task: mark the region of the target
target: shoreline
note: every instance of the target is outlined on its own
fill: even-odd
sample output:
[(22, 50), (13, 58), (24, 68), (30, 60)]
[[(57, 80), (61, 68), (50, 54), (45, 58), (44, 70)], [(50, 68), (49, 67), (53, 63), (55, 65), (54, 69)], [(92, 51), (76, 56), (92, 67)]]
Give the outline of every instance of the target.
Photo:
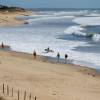
[[(42, 55), (37, 55), (37, 59), (35, 60), (40, 61), (41, 61), (54, 64), (67, 65), (71, 65), (76, 67), (77, 68), (83, 68), (84, 70), (84, 68), (88, 69), (93, 70), (97, 73), (99, 74), (100, 72), (98, 69), (93, 68), (89, 66), (84, 66), (77, 64), (72, 63), (72, 62), (69, 58), (65, 63), (65, 59), (64, 58), (60, 58), (58, 63), (57, 59), (58, 61), (57, 57), (46, 56)], [(5, 51), (8, 52), (12, 54), (15, 54), (15, 56), (25, 58), (23, 59), (28, 59), (23, 57), (26, 57), (23, 55), (29, 56), (29, 59), (32, 60), (34, 59), (34, 57), (32, 53), (25, 52), (10, 50)], [(18, 55), (17, 56), (17, 54), (18, 54)], [(21, 57), (21, 55), (22, 55), (22, 56)]]
[(57, 60), (53, 61), (49, 61), (51, 60), (48, 58), (54, 59), (52, 58), (56, 59), (58, 58), (47, 56), (39, 55), (38, 54), (36, 59), (35, 60), (33, 54), (24, 52), (9, 50), (7, 50), (3, 51), (5, 50), (0, 50), (0, 52), (9, 53), (10, 55), (10, 56), (19, 58), (24, 59), (33, 60), (43, 63), (44, 62), (48, 64), (51, 64), (65, 66), (70, 66), (74, 69), (76, 70), (80, 70), (80, 72), (82, 72), (84, 74), (90, 75), (94, 77), (97, 75), (97, 76), (100, 75), (100, 71), (98, 71), (94, 68), (91, 68), (87, 66), (83, 66), (71, 63), (69, 63), (65, 62), (67, 63), (59, 62), (55, 61)]
[[(70, 65), (75, 66), (76, 70), (77, 68), (81, 68), (86, 69), (84, 68), (88, 69), (93, 70), (97, 73), (99, 74), (100, 72), (98, 71), (97, 70), (97, 69), (86, 66), (83, 66), (76, 64), (71, 63), (69, 60), (65, 62), (65, 59), (60, 59), (59, 62), (58, 62), (56, 57), (46, 56), (41, 55), (37, 55), (37, 59), (34, 59), (34, 57), (32, 53), (23, 52), (19, 51), (16, 51), (9, 49), (11, 47), (7, 45), (5, 45), (9, 47), (9, 48), (5, 48), (5, 49), (4, 51), (1, 47), (0, 49), (0, 53), (2, 51), (6, 53), (6, 52), (11, 54), (13, 56), (18, 57), (23, 59), (27, 59), (34, 60), (45, 62), (54, 64), (65, 65)], [(27, 58), (27, 57), (28, 57), (29, 58)]]
[[(65, 65), (69, 65), (67, 64), (77, 67), (87, 68), (93, 70), (97, 71), (96, 72), (96, 73), (100, 73), (100, 70), (92, 67), (93, 66), (88, 66), (76, 64), (73, 63), (73, 60), (67, 59), (66, 61), (64, 58), (60, 58), (59, 61), (59, 63), (57, 57), (47, 56), (37, 54), (37, 58), (39, 58), (37, 60), (49, 63), (58, 64)], [(24, 55), (28, 56), (30, 59), (33, 59), (33, 54), (31, 53), (19, 51), (13, 50), (12, 51), (11, 46), (7, 45), (6, 46), (5, 44), (3, 49), (1, 46), (0, 44), (0, 51), (2, 51), (7, 52), (13, 54), (17, 54), (14, 56), (16, 56), (24, 58), (25, 56)], [(21, 55), (22, 55), (23, 56), (21, 56)], [(27, 59), (27, 58), (26, 57), (26, 59)]]
[[(88, 69), (95, 70), (96, 71), (96, 73), (100, 73), (100, 71), (97, 70), (97, 69), (88, 66), (82, 66), (82, 65), (74, 64), (74, 63), (72, 63), (72, 61), (68, 59), (65, 61), (66, 60), (61, 58), (59, 59), (59, 63), (57, 59), (57, 57), (45, 56), (44, 55), (37, 55), (37, 59), (34, 60), (43, 61), (43, 62), (52, 63), (52, 64), (61, 64), (61, 65), (68, 65), (68, 64), (76, 67), (88, 68)], [(28, 53), (28, 52), (15, 51), (11, 49), (11, 47), (9, 45), (4, 45), (4, 48), (1, 47), (1, 45), (0, 45), (0, 51), (7, 52), (10, 53), (11, 55), (15, 55), (16, 57), (20, 57), (24, 59), (27, 59), (26, 56), (28, 56), (28, 59), (33, 60), (34, 59), (34, 57), (32, 53)], [(25, 57), (25, 58), (24, 58)]]

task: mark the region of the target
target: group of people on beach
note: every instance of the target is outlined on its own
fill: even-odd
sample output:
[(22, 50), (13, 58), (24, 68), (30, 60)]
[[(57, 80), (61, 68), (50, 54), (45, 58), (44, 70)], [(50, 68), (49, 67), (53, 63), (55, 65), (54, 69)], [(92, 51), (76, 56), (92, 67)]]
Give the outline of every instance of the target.
[[(37, 56), (37, 54), (35, 50), (34, 49), (33, 54), (35, 60)], [(60, 53), (58, 51), (57, 55), (58, 63), (60, 60)], [(65, 54), (65, 61), (67, 61), (68, 55), (69, 54)], [(49, 50), (49, 48), (45, 49), (48, 50)]]
[[(60, 58), (60, 54), (59, 51), (57, 55), (58, 61), (59, 63)], [(69, 55), (65, 54), (65, 62), (67, 60), (68, 56)]]
[[(48, 48), (44, 50), (48, 53), (51, 52), (55, 52), (48, 47)], [(57, 55), (58, 61), (59, 63), (60, 57), (60, 53), (58, 51)], [(65, 60), (67, 60), (68, 56), (69, 55), (65, 54)]]
[[(34, 49), (33, 54), (35, 60), (37, 56), (37, 54), (35, 50)], [(60, 53), (58, 51), (57, 55), (58, 63), (60, 60)], [(54, 52), (54, 51), (49, 49), (49, 46), (46, 50), (45, 48), (45, 51), (50, 52)], [(65, 60), (67, 60), (68, 56), (69, 55), (65, 54)], [(1, 48), (4, 48), (4, 45), (2, 41)]]

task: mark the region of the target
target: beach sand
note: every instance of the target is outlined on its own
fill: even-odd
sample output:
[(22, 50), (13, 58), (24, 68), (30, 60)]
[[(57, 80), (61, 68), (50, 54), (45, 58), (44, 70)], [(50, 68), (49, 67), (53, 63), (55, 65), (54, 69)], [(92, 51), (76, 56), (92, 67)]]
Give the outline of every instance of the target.
[(10, 12), (6, 12), (0, 11), (0, 26), (15, 26), (20, 25), (25, 23), (25, 21), (23, 20), (19, 20), (15, 18), (18, 16), (27, 16), (32, 14), (32, 12), (30, 11), (18, 11)]
[[(0, 95), (7, 99), (8, 100), (17, 100), (17, 91), (19, 88), (20, 92), (20, 100), (23, 100), (24, 91), (26, 90), (27, 92), (27, 97), (31, 92), (32, 94), (32, 100), (34, 100), (33, 97), (36, 96), (37, 96), (37, 100), (100, 100), (100, 77), (98, 73), (93, 69), (92, 69), (85, 67), (81, 67), (76, 65), (68, 64), (64, 65), (64, 64), (51, 63), (45, 60), (47, 59), (40, 57), (39, 57), (35, 60), (33, 56), (34, 55), (28, 54), (15, 52), (9, 51), (0, 51)], [(2, 93), (2, 84), (4, 83), (9, 85), (9, 86), (14, 88), (14, 96), (12, 99), (11, 95), (11, 91), (10, 94), (9, 92), (10, 96), (4, 95)], [(28, 98), (28, 96), (26, 100), (30, 100)], [(94, 74), (95, 72), (95, 76)]]

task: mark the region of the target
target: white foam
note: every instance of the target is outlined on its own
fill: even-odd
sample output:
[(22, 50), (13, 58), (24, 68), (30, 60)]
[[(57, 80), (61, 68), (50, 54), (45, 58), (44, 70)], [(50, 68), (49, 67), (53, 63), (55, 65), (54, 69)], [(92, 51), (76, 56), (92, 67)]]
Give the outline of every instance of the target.
[(100, 14), (96, 13), (92, 13), (85, 16), (97, 17), (100, 17)]
[(43, 20), (41, 21), (46, 20), (52, 19), (50, 20), (55, 19), (63, 19), (61, 18), (72, 19), (76, 17), (72, 16), (38, 16), (38, 17), (31, 19), (25, 20), (30, 23), (31, 23), (35, 21), (38, 21)]
[(78, 11), (67, 11), (55, 12), (54, 15), (61, 15), (74, 16), (83, 15), (84, 13), (84, 15), (87, 14), (88, 14), (88, 10), (82, 10)]
[(74, 60), (74, 62), (72, 63), (84, 66), (87, 66), (87, 64), (89, 68), (90, 67), (94, 68), (94, 67), (98, 69), (99, 69), (100, 63), (100, 54), (96, 53), (92, 53), (78, 52), (74, 52), (73, 50), (72, 54), (73, 56), (72, 57)]
[(96, 42), (100, 41), (100, 34), (94, 34), (92, 37), (92, 39)]
[(68, 34), (72, 34), (80, 36), (86, 36), (86, 33), (80, 31), (86, 30), (80, 26), (70, 26), (72, 27), (68, 27), (64, 32)]
[(88, 26), (86, 25), (92, 26), (96, 25), (100, 25), (100, 17), (79, 17), (81, 18), (77, 18), (73, 20), (74, 22), (78, 24)]
[[(85, 30), (83, 27), (79, 26), (70, 26), (72, 27), (68, 27), (64, 32), (68, 34), (72, 34), (77, 36), (81, 36), (88, 37), (89, 33), (85, 33), (81, 31)], [(99, 42), (100, 40), (100, 34), (94, 33), (90, 33), (91, 36), (89, 37), (94, 40), (92, 41)]]

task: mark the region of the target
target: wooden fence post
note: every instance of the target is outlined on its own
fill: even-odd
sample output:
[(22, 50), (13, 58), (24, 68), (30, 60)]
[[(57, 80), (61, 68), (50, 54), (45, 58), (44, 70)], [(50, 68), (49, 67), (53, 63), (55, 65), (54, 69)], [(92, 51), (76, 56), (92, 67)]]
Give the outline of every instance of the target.
[(26, 90), (24, 93), (24, 100), (26, 100)]
[(29, 100), (31, 100), (31, 93), (29, 96)]
[(19, 100), (19, 93), (20, 93), (18, 89), (18, 100)]
[(5, 90), (5, 85), (3, 83), (3, 95), (5, 91), (4, 88)]
[(37, 97), (35, 95), (35, 100), (37, 100)]
[(13, 87), (12, 89), (12, 98), (13, 96)]
[(9, 86), (7, 84), (7, 95), (9, 95)]

